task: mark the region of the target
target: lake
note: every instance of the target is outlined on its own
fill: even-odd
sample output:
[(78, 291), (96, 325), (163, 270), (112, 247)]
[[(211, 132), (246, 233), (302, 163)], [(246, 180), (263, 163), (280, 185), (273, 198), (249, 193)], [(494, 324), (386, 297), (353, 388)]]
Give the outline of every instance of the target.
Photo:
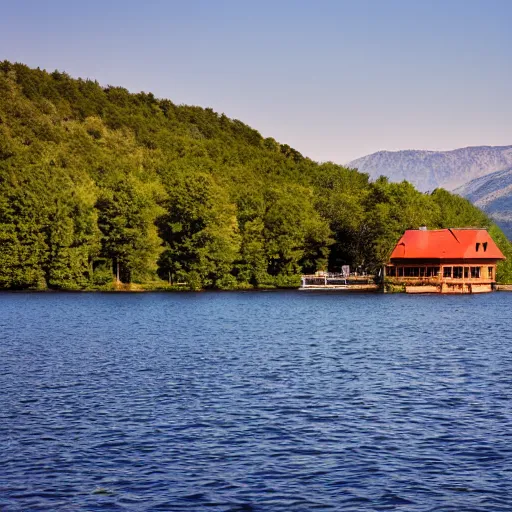
[(452, 296), (424, 296), (298, 292), (169, 293), (165, 294), (0, 293), (0, 511), (56, 510), (289, 511), (329, 510), (482, 511), (512, 510), (512, 293)]

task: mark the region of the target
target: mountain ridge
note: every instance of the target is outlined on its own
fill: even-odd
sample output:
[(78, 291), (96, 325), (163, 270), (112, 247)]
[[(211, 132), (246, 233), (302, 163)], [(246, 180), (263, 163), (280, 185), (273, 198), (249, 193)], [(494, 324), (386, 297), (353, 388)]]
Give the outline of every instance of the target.
[(445, 151), (419, 150), (379, 151), (350, 161), (347, 165), (369, 174), (371, 179), (375, 179), (382, 175), (386, 176), (392, 181), (408, 180), (420, 190), (425, 191), (430, 191), (440, 187), (449, 190), (453, 190), (475, 179), (512, 166), (512, 145), (500, 146), (483, 146), (471, 146)]

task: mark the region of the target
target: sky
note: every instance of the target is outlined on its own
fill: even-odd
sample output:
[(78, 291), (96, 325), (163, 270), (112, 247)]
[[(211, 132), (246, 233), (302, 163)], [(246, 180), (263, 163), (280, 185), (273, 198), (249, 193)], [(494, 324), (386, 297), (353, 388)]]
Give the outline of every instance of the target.
[(96, 79), (102, 85), (120, 85), (133, 92), (146, 91), (180, 104), (208, 107), (257, 129), (263, 136), (288, 144), (314, 160), (342, 163), (381, 150), (420, 149), (443, 150), (467, 146), (512, 144), (512, 31), (509, 26), (512, 15), (511, 0), (181, 0), (87, 0), (0, 0), (0, 58), (52, 71), (58, 69), (76, 77)]

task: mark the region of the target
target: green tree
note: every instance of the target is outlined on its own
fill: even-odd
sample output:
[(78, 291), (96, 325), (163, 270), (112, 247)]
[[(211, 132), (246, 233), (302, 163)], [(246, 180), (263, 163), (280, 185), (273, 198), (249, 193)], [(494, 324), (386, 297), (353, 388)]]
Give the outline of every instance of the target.
[(157, 269), (157, 262), (161, 249), (161, 243), (155, 224), (159, 216), (164, 215), (164, 209), (158, 204), (164, 200), (165, 192), (158, 182), (145, 182), (130, 174), (118, 173), (107, 186), (102, 187), (96, 205), (98, 212), (98, 224), (102, 234), (102, 256), (112, 259), (113, 269), (117, 279), (124, 282), (141, 281), (153, 278)]
[(297, 274), (301, 272), (303, 265), (307, 271), (313, 271), (325, 266), (327, 262), (328, 248), (333, 242), (328, 224), (313, 207), (313, 195), (311, 190), (296, 186), (290, 186), (284, 189), (270, 188), (266, 194), (266, 210), (263, 218), (264, 228), (265, 249), (268, 263), (268, 273), (273, 276)]
[(231, 282), (230, 275), (240, 247), (240, 237), (236, 217), (236, 207), (229, 202), (227, 194), (209, 174), (199, 173), (183, 177), (176, 177), (168, 186), (168, 197), (167, 213), (159, 221), (159, 232), (165, 243), (165, 249), (159, 260), (159, 275), (170, 280), (185, 280), (192, 288), (205, 287), (216, 287)]
[(497, 282), (503, 284), (512, 284), (512, 244), (498, 226), (493, 223), (489, 229), (490, 235), (505, 257), (506, 260), (499, 262), (497, 266), (496, 279)]
[(436, 221), (437, 226), (441, 228), (456, 227), (488, 227), (492, 224), (486, 214), (473, 205), (466, 199), (442, 189), (437, 189), (432, 192), (431, 198), (438, 208), (438, 213)]
[(2, 245), (2, 260), (0, 266), (0, 286), (10, 288), (22, 288), (45, 287), (70, 289), (83, 288), (89, 283), (91, 262), (98, 250), (99, 233), (96, 225), (95, 198), (95, 187), (87, 178), (81, 179), (75, 176), (75, 182), (60, 168), (34, 165), (26, 168), (23, 180), (15, 174), (4, 171), (1, 181), (0, 226)]

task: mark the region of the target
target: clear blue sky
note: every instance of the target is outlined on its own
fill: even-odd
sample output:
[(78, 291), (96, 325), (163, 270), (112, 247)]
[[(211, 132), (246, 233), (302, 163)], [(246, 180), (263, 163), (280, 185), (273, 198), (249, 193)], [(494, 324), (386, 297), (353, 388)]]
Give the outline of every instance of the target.
[(181, 0), (141, 1), (5, 0), (0, 3), (0, 58), (98, 80), (102, 84), (122, 85), (132, 91), (143, 90), (179, 103), (201, 105), (238, 119), (317, 160), (342, 162), (382, 149), (449, 149), (472, 145), (512, 145), (512, 1), (506, 0), (273, 0)]

